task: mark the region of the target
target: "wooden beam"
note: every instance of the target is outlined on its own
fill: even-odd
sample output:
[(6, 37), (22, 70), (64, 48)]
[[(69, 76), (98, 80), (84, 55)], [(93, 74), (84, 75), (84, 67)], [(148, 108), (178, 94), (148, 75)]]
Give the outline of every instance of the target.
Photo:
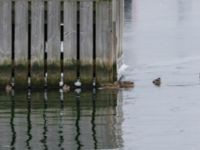
[(44, 85), (44, 10), (44, 0), (32, 0), (31, 3), (31, 82), (32, 80), (31, 85), (33, 88), (37, 87), (41, 87), (41, 89)]
[(83, 84), (85, 83), (90, 84), (92, 85), (93, 73), (93, 2), (80, 2), (80, 79)]
[(60, 31), (60, 1), (56, 0), (49, 0), (48, 3), (48, 19), (47, 17), (48, 22), (48, 26), (47, 51), (47, 63), (48, 81), (48, 86), (51, 87), (58, 87), (59, 85), (61, 71), (60, 70), (60, 56), (61, 50)]
[(26, 0), (16, 0), (15, 3), (15, 53), (15, 86), (18, 88), (27, 86), (28, 68), (28, 1)]
[(0, 57), (1, 55), (0, 62), (0, 88), (5, 88), (6, 84), (8, 84), (10, 83), (11, 75), (11, 54), (12, 40), (11, 42), (12, 36), (12, 29), (11, 31), (12, 23), (12, 16), (11, 11), (12, 5), (11, 1), (5, 0), (1, 0), (0, 3)]

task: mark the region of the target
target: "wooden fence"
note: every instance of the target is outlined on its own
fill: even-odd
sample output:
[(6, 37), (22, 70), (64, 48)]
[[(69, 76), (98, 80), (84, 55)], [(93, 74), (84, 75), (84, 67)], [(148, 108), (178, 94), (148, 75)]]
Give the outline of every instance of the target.
[(83, 86), (90, 85), (95, 81), (96, 83), (107, 82), (112, 82), (118, 79), (117, 69), (121, 63), (119, 62), (122, 55), (123, 14), (124, 8), (123, 0), (0, 0), (0, 88), (4, 88), (8, 84), (13, 84), (17, 88), (30, 86), (33, 87), (42, 87), (48, 84), (49, 87), (59, 87), (59, 82), (74, 85), (74, 82), (80, 79)]

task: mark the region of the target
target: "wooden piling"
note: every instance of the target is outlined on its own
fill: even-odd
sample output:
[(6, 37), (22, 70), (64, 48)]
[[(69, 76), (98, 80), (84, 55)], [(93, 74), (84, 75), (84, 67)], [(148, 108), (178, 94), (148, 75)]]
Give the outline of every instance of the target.
[(44, 0), (32, 0), (31, 11), (32, 12), (31, 15), (31, 50), (31, 85), (33, 88), (36, 87), (43, 87), (44, 85), (44, 61), (45, 43), (44, 35), (45, 21), (44, 12), (45, 14), (44, 4)]
[(5, 86), (11, 82), (11, 74), (14, 76), (15, 88), (25, 88), (29, 84), (34, 88), (41, 88), (47, 82), (48, 87), (59, 87), (59, 85), (68, 84), (74, 87), (74, 83), (79, 79), (84, 87), (92, 86), (94, 81), (101, 83), (113, 82), (119, 78), (117, 71), (122, 63), (122, 48), (123, 26), (123, 15), (124, 7), (123, 0), (0, 0), (0, 88)]
[(63, 43), (64, 47), (63, 51), (64, 55), (64, 82), (68, 84), (73, 85), (77, 78), (77, 65), (76, 67), (77, 61), (77, 12), (78, 14), (77, 5), (77, 1), (64, 1), (64, 39)]
[(79, 48), (80, 54), (80, 75), (80, 79), (83, 84), (87, 84), (92, 86), (93, 72), (93, 32), (93, 2), (80, 2), (80, 50)]
[(49, 0), (48, 3), (48, 9), (47, 7), (48, 13), (47, 21), (48, 23), (48, 27), (47, 48), (47, 68), (48, 78), (47, 76), (48, 82), (48, 86), (51, 87), (59, 87), (60, 75), (61, 74), (60, 63), (61, 42), (60, 37), (60, 4), (61, 6), (60, 1), (56, 0)]
[(27, 85), (28, 79), (27, 81), (28, 73), (28, 0), (15, 0), (15, 49), (14, 53), (15, 61), (15, 87), (21, 88), (22, 87), (27, 87)]
[(96, 74), (97, 82), (101, 83), (104, 82), (112, 82), (116, 79), (113, 76), (115, 64), (114, 60), (115, 56), (113, 50), (113, 46), (112, 27), (112, 8), (111, 1), (97, 1), (96, 10), (96, 56)]
[(12, 49), (12, 44), (11, 38), (12, 40), (12, 34), (11, 29), (12, 25), (11, 20), (12, 20), (11, 7), (11, 1), (5, 0), (1, 0), (0, 3), (0, 57), (0, 88), (5, 88), (6, 84), (8, 84), (10, 83), (11, 75), (11, 56), (12, 52), (11, 47)]

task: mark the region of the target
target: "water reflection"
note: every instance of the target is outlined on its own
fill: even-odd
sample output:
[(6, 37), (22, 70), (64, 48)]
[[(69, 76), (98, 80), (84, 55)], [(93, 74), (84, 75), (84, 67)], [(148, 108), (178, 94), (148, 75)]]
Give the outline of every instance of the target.
[(76, 135), (75, 140), (77, 144), (77, 150), (80, 150), (82, 146), (81, 142), (79, 138), (80, 138), (80, 133), (81, 135), (80, 130), (80, 123), (79, 125), (80, 117), (80, 99), (79, 95), (76, 95), (76, 105), (77, 113), (75, 126), (76, 128)]
[(126, 21), (131, 22), (132, 16), (130, 12), (132, 11), (132, 0), (125, 0), (124, 6), (125, 12), (124, 11), (125, 15), (124, 16)]
[(26, 141), (26, 145), (28, 150), (31, 150), (30, 142), (32, 138), (31, 129), (32, 129), (31, 118), (31, 92), (29, 88), (27, 95), (27, 135), (28, 137)]
[(43, 93), (31, 91), (30, 90), (25, 93), (23, 92), (16, 92), (14, 95), (10, 96), (0, 93), (0, 134), (6, 138), (0, 140), (0, 149), (3, 148), (8, 147), (13, 150), (18, 149), (37, 149), (39, 150), (58, 149), (62, 150), (67, 149), (75, 149), (79, 150), (84, 149), (115, 149), (123, 147), (123, 142), (121, 132), (122, 114), (121, 107), (121, 91), (105, 91), (74, 93), (63, 93), (63, 91), (55, 92), (45, 90)]
[(95, 122), (96, 108), (96, 101), (95, 103), (96, 98), (96, 94), (93, 94), (92, 97), (92, 109), (93, 107), (92, 112), (91, 122), (92, 126), (92, 133), (94, 145), (94, 149), (97, 149), (98, 142), (96, 136), (96, 130), (95, 132), (96, 126)]
[(11, 148), (11, 150), (15, 150), (15, 146), (16, 136), (15, 126), (14, 122), (15, 114), (15, 102), (13, 98), (13, 95), (11, 98), (11, 110), (10, 115), (11, 113), (10, 119), (10, 123), (11, 131), (12, 135), (10, 144)]
[(184, 23), (185, 19), (187, 18), (188, 12), (190, 8), (191, 3), (189, 1), (183, 0), (178, 0), (177, 3), (177, 8), (178, 16), (178, 20), (180, 23)]
[(48, 129), (47, 122), (46, 112), (47, 108), (47, 102), (48, 98), (47, 95), (47, 91), (45, 88), (44, 94), (44, 98), (43, 103), (44, 101), (43, 115), (43, 132), (42, 133), (43, 137), (40, 141), (42, 144), (43, 142), (43, 148), (44, 150), (48, 150), (47, 143), (46, 145), (47, 141), (47, 133)]

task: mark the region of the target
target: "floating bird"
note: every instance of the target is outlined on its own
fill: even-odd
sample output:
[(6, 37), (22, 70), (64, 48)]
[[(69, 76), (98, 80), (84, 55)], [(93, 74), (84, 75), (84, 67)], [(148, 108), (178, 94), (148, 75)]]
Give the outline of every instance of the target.
[(73, 84), (77, 87), (81, 87), (82, 84), (81, 83), (79, 79)]
[(13, 88), (11, 84), (7, 84), (5, 88), (6, 92), (9, 93), (11, 92)]
[(160, 86), (161, 84), (161, 78), (160, 77), (158, 78), (154, 80), (153, 79), (153, 84), (157, 86)]
[(119, 89), (120, 87), (117, 81), (113, 83), (107, 83), (101, 84), (100, 90), (101, 89)]
[(101, 85), (101, 88), (104, 89), (112, 89), (127, 88), (133, 88), (134, 86), (134, 82), (128, 81), (116, 81), (113, 83), (106, 83)]
[(62, 81), (60, 81), (59, 84), (60, 87), (63, 87), (64, 86), (64, 82)]
[(70, 86), (66, 84), (64, 84), (63, 89), (64, 92), (66, 92), (70, 91)]
[(118, 83), (121, 89), (122, 88), (133, 88), (134, 86), (134, 82), (128, 81), (119, 81)]

